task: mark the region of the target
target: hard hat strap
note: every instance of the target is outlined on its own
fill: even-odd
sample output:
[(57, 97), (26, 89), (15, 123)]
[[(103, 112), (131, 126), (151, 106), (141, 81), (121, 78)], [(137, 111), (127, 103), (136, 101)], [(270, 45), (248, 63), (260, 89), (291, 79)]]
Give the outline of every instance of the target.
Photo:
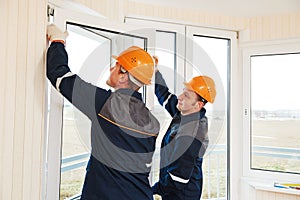
[(142, 87), (144, 84), (139, 81), (135, 78), (129, 73), (129, 77), (130, 81), (131, 81), (136, 85), (139, 87)]
[(126, 73), (127, 71), (121, 66), (120, 65), (120, 70), (122, 73)]
[[(139, 87), (142, 87), (144, 84), (139, 81), (135, 78), (129, 73), (128, 73), (130, 81), (132, 82)], [(126, 73), (127, 71), (122, 67), (120, 67), (120, 69), (122, 73)]]

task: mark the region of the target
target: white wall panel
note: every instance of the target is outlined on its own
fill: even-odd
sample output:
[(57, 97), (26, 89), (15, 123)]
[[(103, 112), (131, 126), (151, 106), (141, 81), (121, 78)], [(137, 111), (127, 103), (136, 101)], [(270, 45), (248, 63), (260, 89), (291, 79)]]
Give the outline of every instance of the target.
[(270, 16), (251, 18), (250, 21), (248, 28), (250, 31), (250, 41), (260, 41), (271, 40), (280, 39), (299, 38), (300, 36), (300, 13), (295, 13), (297, 14), (288, 14), (284, 15)]
[(256, 193), (256, 200), (275, 200), (275, 193), (273, 192), (264, 191), (258, 190)]
[(13, 174), (13, 148), (15, 125), (15, 116), (16, 112), (15, 108), (16, 102), (16, 71), (17, 49), (17, 26), (18, 20), (17, 15), (15, 11), (18, 6), (18, 0), (10, 0), (8, 3), (8, 23), (6, 29), (8, 33), (6, 40), (7, 40), (6, 57), (6, 62), (4, 67), (6, 68), (6, 72), (4, 75), (4, 84), (3, 86), (5, 91), (4, 96), (4, 124), (4, 132), (3, 130), (4, 137), (3, 154), (4, 163), (0, 163), (5, 166), (3, 166), (2, 174), (3, 173), (2, 179), (3, 183), (3, 192), (1, 195), (1, 199), (12, 199), (12, 190), (13, 184), (12, 180)]
[[(40, 0), (34, 0), (31, 5), (36, 4), (35, 12), (39, 18), (35, 18), (35, 29), (36, 31), (34, 35), (35, 37), (35, 46), (33, 52), (35, 51), (35, 56), (34, 63), (33, 67), (28, 67), (31, 69), (29, 74), (34, 77), (31, 79), (27, 78), (27, 88), (33, 88), (33, 95), (28, 98), (33, 100), (33, 124), (29, 126), (28, 132), (25, 133), (31, 134), (30, 130), (31, 126), (34, 127), (32, 134), (31, 157), (32, 155), (31, 178), (31, 199), (40, 199), (42, 184), (43, 168), (45, 164), (43, 163), (44, 137), (44, 118), (46, 118), (45, 113), (45, 82), (45, 54), (46, 44), (45, 40), (46, 32), (46, 14), (47, 8), (46, 1)], [(28, 52), (28, 56), (30, 56), (30, 52)]]
[(257, 190), (256, 195), (256, 199), (254, 200), (298, 200), (300, 199), (300, 195), (294, 195), (281, 193), (277, 192), (265, 191), (261, 190)]
[[(6, 67), (5, 69), (6, 63), (6, 50), (7, 44), (8, 44), (6, 39), (7, 37), (7, 29), (6, 29), (8, 22), (8, 1), (2, 2), (1, 1), (0, 12), (0, 19), (2, 19), (1, 26), (4, 27), (0, 29), (0, 38), (6, 38), (1, 41), (0, 52), (0, 193), (1, 194), (3, 194), (3, 184), (4, 184), (1, 180), (3, 180), (4, 174), (4, 167), (2, 163), (5, 163), (4, 154), (5, 135), (4, 134), (4, 119), (5, 115), (4, 111), (5, 105), (4, 107), (5, 91), (5, 81)], [(0, 199), (2, 198), (0, 194), (0, 197)]]
[(1, 110), (0, 115), (0, 154), (1, 158), (0, 163), (0, 199), (6, 200), (15, 199), (40, 199), (42, 186), (41, 184), (43, 169), (44, 165), (42, 161), (43, 155), (44, 113), (45, 83), (44, 62), (46, 17), (46, 0), (1, 0), (0, 11), (1, 22), (0, 37), (2, 41), (0, 48), (0, 106)]
[(171, 20), (177, 20), (178, 22), (182, 22), (194, 24), (201, 26), (212, 27), (230, 30), (244, 30), (248, 29), (249, 35), (248, 41), (257, 41), (266, 40), (283, 39), (300, 37), (300, 13), (293, 13), (282, 15), (269, 16), (253, 17), (254, 18), (239, 17), (223, 16), (216, 13), (207, 13), (177, 8), (170, 6), (159, 6), (155, 4), (137, 2), (132, 0), (78, 0), (78, 1), (104, 15), (111, 19), (117, 20), (121, 20), (126, 16), (136, 16), (159, 19), (166, 21)]
[(15, 88), (16, 92), (15, 96), (16, 96), (14, 123), (14, 135), (15, 135), (13, 143), (12, 151), (13, 157), (13, 177), (12, 175), (13, 188), (12, 199), (22, 199), (22, 195), (23, 191), (20, 181), (23, 177), (23, 153), (24, 141), (25, 115), (26, 103), (25, 105), (26, 93), (26, 62), (27, 40), (23, 39), (27, 37), (27, 27), (28, 1), (19, 1), (16, 7), (18, 11), (17, 17), (18, 22), (16, 24), (17, 28), (16, 37), (14, 38), (17, 43), (16, 50), (16, 72), (13, 74), (16, 78), (16, 86)]

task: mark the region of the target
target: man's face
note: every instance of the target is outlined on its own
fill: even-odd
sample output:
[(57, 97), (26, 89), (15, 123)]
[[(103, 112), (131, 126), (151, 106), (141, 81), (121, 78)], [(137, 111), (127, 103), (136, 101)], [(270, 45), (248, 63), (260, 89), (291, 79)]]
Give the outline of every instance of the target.
[(180, 113), (183, 115), (185, 115), (200, 111), (203, 106), (203, 104), (202, 102), (198, 100), (198, 95), (193, 91), (187, 88), (184, 88), (183, 93), (178, 96), (178, 100), (177, 109), (182, 112)]
[(116, 88), (119, 80), (119, 76), (121, 72), (120, 69), (120, 65), (117, 61), (116, 64), (112, 67), (110, 69), (110, 75), (107, 81), (106, 82), (107, 85), (113, 88)]

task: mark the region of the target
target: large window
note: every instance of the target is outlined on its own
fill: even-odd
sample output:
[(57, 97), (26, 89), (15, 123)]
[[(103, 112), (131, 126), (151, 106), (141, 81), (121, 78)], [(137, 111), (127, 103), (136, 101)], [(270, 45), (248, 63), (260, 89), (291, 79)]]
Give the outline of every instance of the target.
[[(155, 31), (147, 30), (143, 32), (138, 30), (134, 27), (114, 22), (104, 20), (97, 17), (59, 9), (55, 9), (54, 23), (62, 30), (66, 29), (69, 34), (66, 43), (66, 48), (69, 60), (68, 64), (72, 72), (77, 74), (86, 81), (92, 84), (107, 89), (111, 89), (106, 85), (106, 81), (109, 75), (109, 69), (114, 63), (113, 55), (117, 55), (125, 49), (134, 45), (149, 51), (148, 46), (154, 41), (153, 36)], [(90, 153), (90, 120), (64, 98), (51, 86), (51, 90), (49, 93), (49, 123), (47, 131), (47, 162), (45, 178), (46, 185), (45, 192), (45, 199), (76, 199), (80, 194), (82, 187), (87, 163)], [(148, 91), (146, 86), (139, 90), (143, 95), (145, 100)], [(76, 91), (73, 90), (73, 100), (76, 99)]]
[[(167, 76), (164, 76), (166, 82), (171, 92), (174, 93), (176, 89), (175, 84), (176, 86), (176, 79), (177, 75), (176, 70), (177, 66), (176, 59), (176, 32), (162, 31), (158, 30), (156, 31), (155, 54), (159, 61), (158, 68), (162, 74), (167, 74)], [(155, 116), (159, 119), (160, 123), (160, 127), (161, 129), (157, 139), (156, 145), (156, 149), (155, 153), (153, 157), (153, 165), (150, 180), (153, 183), (157, 182), (159, 178), (159, 174), (160, 166), (159, 162), (160, 160), (160, 151), (161, 141), (164, 135), (168, 128), (169, 124), (171, 120), (171, 116), (168, 113), (159, 103), (156, 97), (154, 97), (154, 105), (152, 111)], [(155, 199), (159, 199), (157, 196)]]
[[(204, 181), (202, 199), (229, 199), (229, 141), (229, 122), (228, 118), (230, 115), (229, 111), (230, 81), (230, 69), (232, 65), (232, 51), (236, 46), (236, 38), (234, 32), (220, 31), (209, 29), (199, 28), (182, 25), (174, 25), (162, 22), (156, 22), (127, 18), (126, 22), (136, 25), (143, 24), (156, 29), (156, 37), (155, 54), (159, 59), (159, 69), (165, 78), (171, 92), (178, 94), (182, 93), (183, 86), (183, 82), (190, 80), (193, 76), (200, 75), (205, 75), (210, 76), (215, 80), (217, 87), (217, 98), (214, 104), (207, 104), (206, 106), (209, 123), (209, 131), (210, 145), (205, 156), (203, 165)], [(157, 144), (157, 150), (154, 158), (153, 167), (153, 173), (151, 179), (152, 183), (158, 181), (159, 165), (159, 154), (160, 140), (165, 133), (170, 121), (170, 117), (158, 103), (154, 100), (154, 107), (153, 111), (161, 123), (161, 130)]]
[(280, 41), (279, 43), (273, 44), (269, 42), (244, 47), (243, 52), (243, 119), (243, 126), (244, 130), (243, 137), (243, 175), (246, 179), (250, 178), (258, 182), (264, 183), (270, 186), (276, 182), (299, 182), (300, 168), (300, 138), (299, 134), (300, 130), (300, 93), (298, 89), (300, 82), (298, 77), (300, 73), (300, 41)]
[(300, 173), (300, 95), (299, 87), (300, 85), (299, 73), (300, 75), (300, 53), (287, 53), (285, 54), (255, 55), (251, 56), (251, 164), (251, 169), (273, 171), (289, 173)]
[[(82, 23), (82, 16), (78, 16), (76, 23), (71, 20), (65, 24), (65, 20), (55, 23), (60, 23), (61, 27), (66, 26), (70, 34), (68, 38), (66, 47), (69, 54), (69, 63), (72, 71), (79, 74), (82, 78), (95, 85), (105, 85), (108, 69), (112, 61), (110, 56), (118, 53), (130, 45), (136, 45), (146, 48), (159, 58), (159, 67), (164, 76), (171, 91), (176, 94), (180, 94), (184, 86), (183, 82), (189, 80), (196, 75), (209, 75), (215, 80), (218, 94), (214, 104), (206, 106), (209, 120), (209, 129), (210, 145), (204, 160), (203, 170), (204, 174), (203, 199), (229, 199), (229, 152), (230, 90), (230, 73), (233, 51), (236, 47), (236, 38), (234, 32), (213, 30), (173, 24), (153, 22), (156, 31), (154, 37), (150, 36), (148, 29), (139, 29), (124, 35), (114, 31), (114, 29), (96, 28), (104, 26), (93, 26)], [(90, 122), (65, 99), (64, 103), (57, 101), (61, 107), (51, 106), (49, 133), (53, 138), (49, 139), (49, 150), (54, 148), (55, 152), (49, 151), (49, 157), (53, 157), (52, 161), (61, 156), (61, 163), (48, 164), (52, 170), (59, 165), (61, 169), (61, 173), (54, 171), (55, 176), (60, 173), (60, 184), (61, 199), (80, 193), (84, 176), (86, 163), (90, 149), (90, 141), (89, 136)], [(152, 89), (146, 89), (144, 96), (152, 112), (158, 117), (161, 124), (161, 133), (158, 139), (150, 181), (152, 183), (158, 181), (159, 163), (159, 153), (160, 141), (170, 122), (170, 117), (157, 102)], [(48, 180), (55, 189), (59, 185), (58, 181), (49, 176)], [(141, 37), (140, 32), (149, 36)], [(70, 15), (66, 13), (64, 17), (68, 19)], [(95, 22), (91, 18), (87, 24)], [(49, 191), (49, 199), (53, 199)], [(139, 25), (146, 25), (144, 21)], [(102, 59), (98, 60), (100, 54)], [(61, 151), (56, 150), (62, 147)], [(61, 120), (61, 110), (63, 115)]]
[[(228, 72), (231, 60), (230, 59), (230, 39), (212, 37), (208, 37), (203, 35), (193, 35), (194, 44), (194, 61), (193, 76), (200, 75), (209, 75), (215, 80), (217, 92), (217, 95), (215, 103), (206, 105), (207, 112), (207, 116), (209, 120), (209, 132), (210, 144), (205, 158), (204, 159), (204, 165), (203, 167), (205, 176), (204, 187), (204, 192), (203, 199), (209, 199), (215, 198), (219, 199), (227, 196), (227, 183), (228, 179), (227, 166), (228, 159), (227, 150), (228, 139), (227, 126), (227, 108), (229, 105), (227, 104), (228, 82), (230, 76)], [(199, 50), (199, 49), (203, 49), (207, 57), (203, 56)]]

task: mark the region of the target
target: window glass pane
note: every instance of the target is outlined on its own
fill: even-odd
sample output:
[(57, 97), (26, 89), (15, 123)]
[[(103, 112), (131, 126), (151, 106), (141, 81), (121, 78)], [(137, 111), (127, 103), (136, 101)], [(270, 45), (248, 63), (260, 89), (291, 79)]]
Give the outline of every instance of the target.
[[(228, 81), (227, 74), (229, 63), (229, 52), (228, 50), (229, 40), (226, 39), (212, 38), (200, 36), (194, 36), (193, 40), (196, 47), (195, 48), (193, 56), (193, 63), (196, 63), (200, 66), (204, 66), (207, 62), (203, 60), (203, 53), (216, 68), (213, 72), (219, 78), (218, 83), (220, 90), (218, 91), (223, 100), (221, 104), (214, 108), (213, 105), (208, 104), (206, 105), (210, 128), (209, 133), (212, 143), (204, 159), (203, 170), (205, 179), (203, 188), (202, 199), (226, 198), (227, 186), (227, 120), (226, 116), (227, 110), (227, 83)], [(176, 35), (171, 32), (157, 31), (156, 36), (156, 48), (155, 53), (159, 59), (159, 68), (163, 75), (171, 91), (179, 95), (182, 91), (175, 91), (176, 81), (184, 79), (183, 74), (176, 74), (177, 69), (176, 62)], [(169, 124), (170, 117), (160, 105), (156, 102), (154, 112), (161, 122), (161, 134), (158, 136), (163, 136)], [(153, 165), (155, 170), (153, 180), (154, 182), (158, 180), (159, 166), (159, 151), (156, 151), (155, 161)], [(201, 68), (193, 68), (193, 76), (199, 75), (206, 72), (205, 70), (201, 71)], [(157, 141), (157, 147), (160, 148), (160, 143)], [(202, 50), (200, 54), (198, 50), (199, 46)], [(185, 77), (188, 81), (191, 77)], [(162, 140), (158, 137), (158, 141)]]
[[(193, 55), (193, 72), (192, 76), (203, 75), (208, 75), (214, 79), (216, 86), (217, 94), (215, 102), (213, 104), (207, 103), (205, 107), (207, 111), (206, 115), (208, 119), (209, 130), (208, 134), (210, 142), (209, 147), (204, 157), (203, 165), (204, 181), (202, 198), (205, 199), (226, 198), (227, 194), (227, 133), (227, 110), (228, 78), (228, 66), (230, 66), (230, 62), (229, 58), (230, 52), (228, 47), (231, 41), (227, 39), (209, 37), (197, 35), (193, 35), (193, 42), (194, 46)], [(191, 77), (187, 77), (188, 81)]]
[(300, 53), (294, 53), (292, 54), (270, 55), (265, 55), (251, 56), (251, 168), (254, 169), (272, 171), (294, 173), (300, 173), (300, 114), (300, 94), (299, 90), (300, 82), (299, 76), (300, 72)]
[[(155, 54), (158, 58), (158, 66), (159, 70), (162, 74), (169, 88), (171, 93), (175, 93), (175, 85), (176, 63), (175, 61), (176, 57), (176, 48), (175, 50), (176, 42), (176, 33), (172, 32), (161, 31), (157, 30), (156, 33), (156, 39)], [(151, 178), (152, 183), (158, 182), (159, 178), (159, 173), (160, 167), (159, 160), (161, 141), (163, 137), (166, 132), (171, 120), (171, 116), (169, 114), (165, 109), (165, 108), (160, 105), (156, 97), (154, 99), (154, 107), (152, 111), (155, 116), (157, 117), (160, 122), (160, 132), (157, 139), (156, 146), (156, 150), (153, 159)], [(155, 197), (158, 198), (160, 197)]]
[[(140, 46), (141, 48), (145, 48), (146, 38), (136, 37), (132, 35), (126, 35), (108, 30), (101, 29), (70, 23), (67, 24), (67, 29), (69, 33), (66, 44), (66, 49), (68, 53), (70, 67), (72, 72), (77, 74), (83, 79), (92, 84), (106, 89), (110, 89), (106, 84), (106, 80), (108, 79), (110, 66), (114, 64), (111, 55), (117, 55), (125, 49), (133, 45)], [(63, 199), (75, 196), (81, 193), (81, 191), (84, 179), (86, 166), (89, 157), (90, 149), (90, 120), (65, 99), (64, 100), (63, 117), (62, 150), (61, 180), (60, 189), (60, 199)]]
[(164, 74), (168, 74), (168, 76), (164, 76), (165, 80), (171, 92), (176, 93), (175, 83), (176, 81), (176, 68), (177, 70), (176, 63), (176, 33), (174, 32), (158, 31), (156, 31), (156, 38), (155, 55), (158, 56), (159, 61), (158, 65), (160, 72), (164, 75)]

